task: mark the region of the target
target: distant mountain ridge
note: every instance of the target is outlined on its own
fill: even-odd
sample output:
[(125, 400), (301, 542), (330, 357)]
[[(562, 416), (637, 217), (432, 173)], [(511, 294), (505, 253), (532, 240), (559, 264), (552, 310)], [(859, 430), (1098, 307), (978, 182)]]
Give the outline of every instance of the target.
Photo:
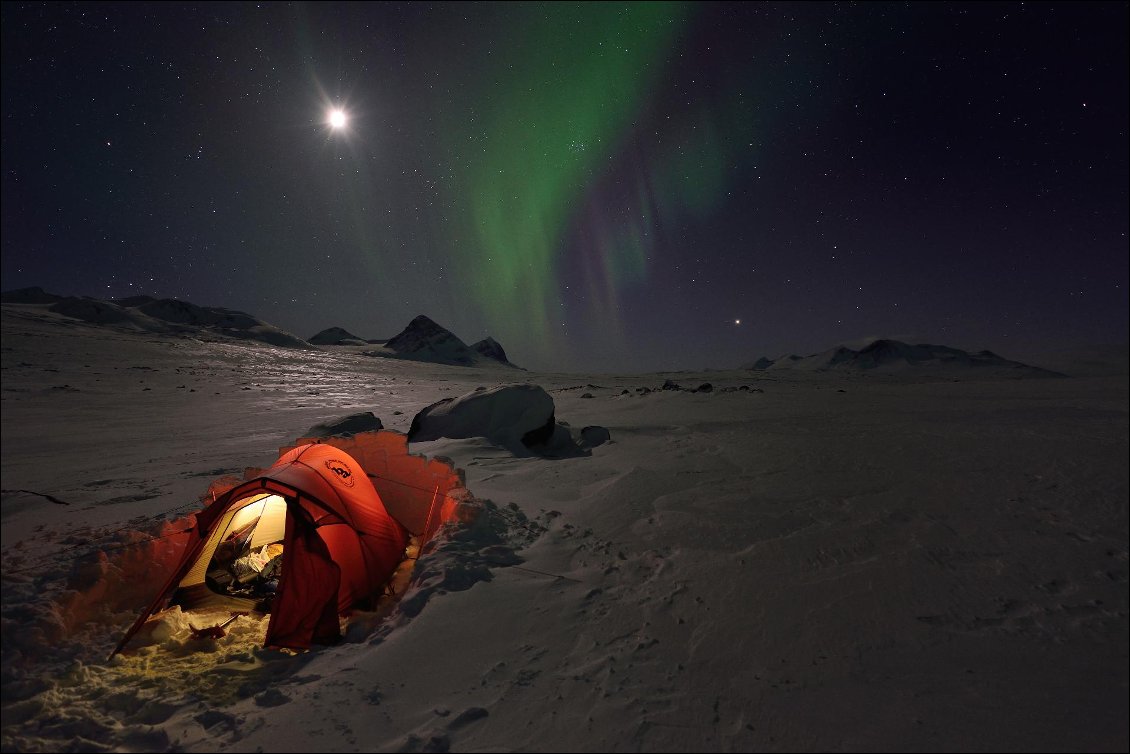
[(276, 346), (292, 348), (311, 348), (310, 344), (296, 336), (244, 312), (218, 307), (206, 307), (175, 299), (158, 299), (145, 295), (106, 300), (89, 297), (59, 296), (34, 287), (0, 293), (0, 303), (41, 306), (50, 312), (96, 325), (114, 326), (146, 332), (193, 336), (216, 336), (257, 341)]
[(1065, 376), (1059, 373), (1006, 359), (988, 350), (971, 353), (960, 349), (934, 344), (910, 344), (890, 339), (877, 339), (857, 350), (842, 345), (804, 357), (792, 354), (773, 359), (764, 357), (742, 367), (749, 370), (849, 371), (865, 371), (940, 370), (944, 372), (974, 370), (1013, 374), (1017, 376)]
[(363, 339), (340, 327), (330, 327), (304, 340), (247, 313), (220, 307), (206, 307), (175, 299), (158, 299), (146, 294), (107, 300), (90, 297), (65, 296), (49, 293), (38, 286), (1, 292), (0, 303), (37, 308), (91, 324), (118, 327), (146, 332), (193, 336), (216, 336), (258, 341), (277, 346), (308, 349), (317, 346), (378, 346), (365, 355), (462, 366), (489, 366), (499, 364), (518, 369), (522, 369), (509, 361), (501, 344), (489, 336), (470, 347), (448, 330), (424, 315), (417, 316), (391, 340)]

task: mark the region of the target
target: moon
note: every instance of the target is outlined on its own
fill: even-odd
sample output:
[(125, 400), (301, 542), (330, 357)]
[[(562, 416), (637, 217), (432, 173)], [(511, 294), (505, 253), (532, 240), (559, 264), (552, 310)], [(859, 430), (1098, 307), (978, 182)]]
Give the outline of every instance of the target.
[(343, 110), (335, 108), (335, 109), (330, 110), (328, 117), (328, 124), (335, 130), (339, 130), (345, 127), (347, 120), (347, 116)]

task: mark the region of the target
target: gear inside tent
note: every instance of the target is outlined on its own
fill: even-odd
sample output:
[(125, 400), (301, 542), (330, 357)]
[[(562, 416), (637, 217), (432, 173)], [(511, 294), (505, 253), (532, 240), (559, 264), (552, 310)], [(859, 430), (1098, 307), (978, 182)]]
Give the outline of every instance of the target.
[(339, 616), (353, 609), (373, 605), (403, 561), (420, 551), (444, 523), (471, 515), (470, 498), (457, 471), (447, 462), (409, 454), (405, 435), (384, 430), (347, 437), (305, 438), (280, 450), (280, 457), (268, 470), (250, 469), (241, 483), (213, 485), (210, 504), (196, 515), (182, 556), (160, 592), (124, 636), (113, 654), (121, 651), (150, 617), (174, 605), (187, 612), (216, 609), (271, 614), (264, 644), (295, 649), (336, 642), (340, 637)]

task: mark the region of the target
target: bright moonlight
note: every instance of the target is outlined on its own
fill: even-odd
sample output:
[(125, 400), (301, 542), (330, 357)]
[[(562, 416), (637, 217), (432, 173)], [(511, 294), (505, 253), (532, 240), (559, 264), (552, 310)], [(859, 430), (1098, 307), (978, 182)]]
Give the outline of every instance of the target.
[(328, 122), (333, 129), (340, 129), (344, 127), (347, 120), (346, 115), (342, 109), (334, 109), (329, 112)]

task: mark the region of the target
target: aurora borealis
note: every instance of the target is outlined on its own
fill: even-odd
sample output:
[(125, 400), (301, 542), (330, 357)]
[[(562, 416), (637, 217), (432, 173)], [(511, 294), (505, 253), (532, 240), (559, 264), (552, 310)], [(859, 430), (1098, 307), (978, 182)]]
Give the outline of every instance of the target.
[[(1047, 343), (1125, 342), (1127, 329), (1127, 64), (1125, 4), (534, 4), (204, 4), (38, 5), (11, 3), (3, 6), (3, 285), (105, 297), (145, 293), (243, 309), (305, 337), (334, 324), (367, 337), (388, 337), (423, 312), (471, 342), (490, 334), (523, 366), (564, 371), (726, 367), (786, 351), (806, 352), (873, 334), (1022, 353)], [(325, 119), (331, 106), (345, 110), (347, 125), (331, 130)]]
[[(474, 120), (464, 118), (444, 124), (451, 155), (467, 154), (455, 188), (466, 227), (459, 232), (470, 239), (465, 257), (456, 257), (461, 279), (469, 281), (492, 320), (505, 320), (517, 311), (534, 331), (548, 338), (562, 318), (559, 310), (564, 304), (559, 276), (559, 254), (584, 252), (582, 245), (565, 246), (565, 235), (587, 195), (618, 148), (632, 117), (645, 103), (659, 67), (655, 62), (669, 52), (681, 14), (678, 6), (662, 4), (574, 6), (576, 5), (522, 6), (505, 13), (502, 49), (489, 55), (491, 62), (465, 82), (465, 92), (480, 92), (491, 82), (502, 82), (503, 96), (495, 98), (474, 95), (454, 111), (461, 115), (481, 109)], [(603, 257), (613, 260), (635, 250), (619, 248), (618, 239), (598, 240)], [(466, 144), (482, 145), (480, 150), (466, 150)]]

